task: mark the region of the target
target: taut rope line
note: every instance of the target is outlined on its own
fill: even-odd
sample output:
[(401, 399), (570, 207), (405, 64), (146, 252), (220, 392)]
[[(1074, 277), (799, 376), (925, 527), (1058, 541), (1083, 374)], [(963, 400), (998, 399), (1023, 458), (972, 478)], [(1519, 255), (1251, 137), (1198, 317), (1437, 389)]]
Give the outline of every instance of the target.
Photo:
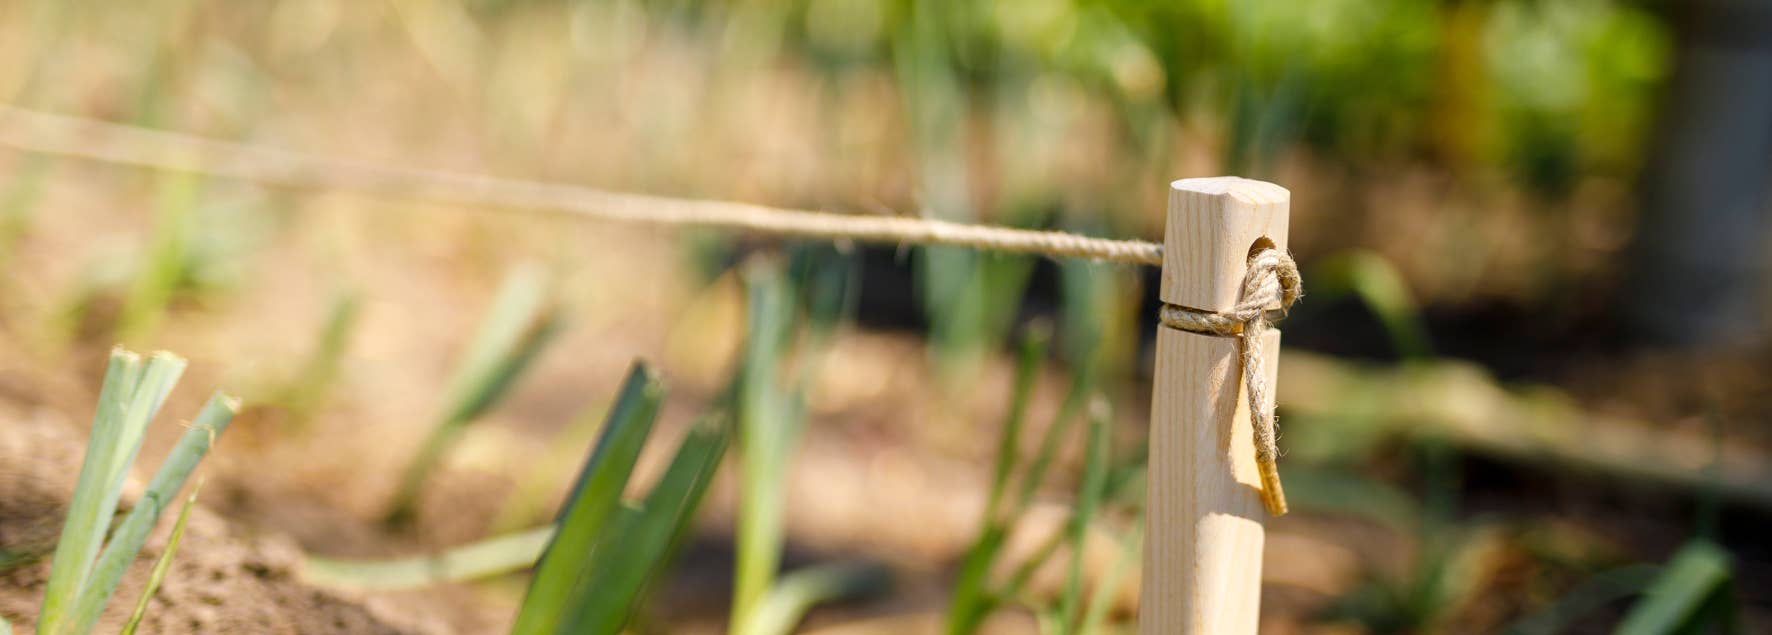
[[(184, 171), (294, 188), (343, 190), (390, 196), (405, 196), (473, 206), (540, 210), (611, 221), (702, 226), (797, 237), (879, 243), (937, 245), (1162, 267), (1162, 245), (1146, 241), (1105, 239), (1060, 232), (973, 225), (911, 217), (865, 216), (776, 208), (752, 204), (614, 192), (587, 187), (409, 168), (320, 156), (0, 105), (0, 144), (22, 151), (157, 169)], [(1287, 511), (1275, 463), (1278, 455), (1273, 412), (1266, 405), (1267, 388), (1261, 368), (1260, 336), (1268, 326), (1267, 308), (1278, 305), (1284, 312), (1302, 292), (1296, 264), (1283, 252), (1269, 249), (1252, 257), (1239, 304), (1227, 312), (1211, 313), (1165, 304), (1159, 315), (1164, 325), (1192, 332), (1239, 337), (1246, 395), (1249, 401), (1264, 504), (1275, 516)]]
[(1287, 513), (1288, 508), (1277, 470), (1278, 449), (1275, 416), (1267, 401), (1268, 388), (1262, 368), (1261, 337), (1269, 325), (1267, 311), (1276, 305), (1283, 314), (1302, 295), (1302, 282), (1295, 263), (1289, 255), (1277, 249), (1265, 249), (1252, 257), (1245, 275), (1238, 304), (1228, 311), (1218, 313), (1198, 311), (1165, 303), (1159, 313), (1162, 324), (1185, 331), (1239, 338), (1241, 364), (1253, 431), (1257, 467), (1261, 483), (1261, 498), (1270, 514), (1277, 516)]
[(587, 187), (516, 180), (351, 161), (35, 111), (0, 104), (0, 144), (26, 151), (153, 168), (186, 171), (296, 188), (348, 190), (383, 195), (408, 196), (467, 205), (544, 210), (603, 220), (712, 227), (798, 237), (896, 244), (939, 245), (1155, 266), (1162, 266), (1162, 245), (1145, 241), (1096, 238), (1067, 233), (972, 225), (912, 217), (865, 216), (775, 208), (744, 203), (685, 199), (607, 191)]

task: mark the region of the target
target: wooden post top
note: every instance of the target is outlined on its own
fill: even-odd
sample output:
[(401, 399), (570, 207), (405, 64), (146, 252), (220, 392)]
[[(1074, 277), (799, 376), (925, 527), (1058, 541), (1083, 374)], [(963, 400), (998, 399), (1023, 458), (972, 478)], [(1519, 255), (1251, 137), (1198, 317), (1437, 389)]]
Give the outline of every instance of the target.
[(1228, 176), (1177, 180), (1171, 183), (1164, 244), (1164, 257), (1159, 294), (1163, 302), (1197, 310), (1220, 311), (1232, 308), (1238, 300), (1249, 256), (1259, 240), (1266, 239), (1274, 248), (1288, 249), (1290, 191), (1276, 184), (1238, 177)]

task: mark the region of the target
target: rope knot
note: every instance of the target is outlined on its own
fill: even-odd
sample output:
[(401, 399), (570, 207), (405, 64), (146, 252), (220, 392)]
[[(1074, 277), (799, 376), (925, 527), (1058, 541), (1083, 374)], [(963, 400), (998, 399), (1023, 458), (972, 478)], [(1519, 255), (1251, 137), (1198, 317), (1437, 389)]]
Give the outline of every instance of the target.
[(1278, 451), (1275, 418), (1267, 398), (1268, 387), (1262, 367), (1261, 337), (1270, 324), (1268, 311), (1275, 310), (1284, 315), (1302, 294), (1302, 280), (1294, 260), (1283, 251), (1269, 248), (1261, 251), (1251, 257), (1237, 304), (1224, 312), (1207, 312), (1166, 304), (1161, 308), (1160, 319), (1164, 325), (1189, 332), (1238, 338), (1241, 364), (1253, 431), (1257, 467), (1261, 482), (1261, 498), (1270, 514), (1277, 516), (1287, 514), (1287, 505), (1277, 470)]

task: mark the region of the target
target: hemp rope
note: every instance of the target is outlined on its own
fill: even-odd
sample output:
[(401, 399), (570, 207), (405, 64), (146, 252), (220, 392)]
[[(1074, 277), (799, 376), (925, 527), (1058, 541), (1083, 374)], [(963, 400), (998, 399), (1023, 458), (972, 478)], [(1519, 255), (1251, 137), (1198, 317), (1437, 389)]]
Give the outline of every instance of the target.
[(1288, 254), (1276, 249), (1265, 249), (1252, 257), (1245, 275), (1238, 303), (1226, 312), (1203, 312), (1165, 303), (1160, 312), (1160, 320), (1165, 325), (1189, 332), (1238, 337), (1244, 387), (1250, 413), (1262, 500), (1269, 513), (1275, 516), (1286, 515), (1288, 508), (1277, 469), (1278, 452), (1275, 415), (1267, 400), (1268, 387), (1262, 367), (1261, 337), (1269, 326), (1268, 309), (1276, 304), (1283, 315), (1302, 294), (1302, 281), (1295, 262)]
[[(380, 195), (405, 196), (473, 206), (547, 211), (603, 220), (712, 227), (798, 237), (878, 243), (940, 245), (1161, 267), (1163, 245), (1145, 241), (1096, 238), (1061, 232), (982, 226), (913, 217), (867, 216), (776, 208), (752, 204), (614, 192), (587, 187), (516, 180), (354, 161), (29, 110), (0, 104), (0, 144), (24, 151), (140, 167), (191, 172), (293, 188), (346, 190)], [(1301, 283), (1294, 261), (1279, 250), (1265, 250), (1252, 258), (1238, 305), (1223, 313), (1209, 313), (1165, 304), (1159, 315), (1163, 324), (1186, 331), (1240, 337), (1245, 388), (1249, 401), (1264, 503), (1275, 516), (1287, 511), (1275, 464), (1277, 453), (1273, 412), (1265, 407), (1267, 388), (1261, 370), (1260, 334), (1267, 329), (1266, 308), (1276, 304), (1284, 311), (1300, 296)]]
[(713, 227), (797, 237), (877, 243), (939, 245), (1153, 266), (1162, 265), (1162, 245), (1145, 241), (1096, 238), (1061, 232), (983, 226), (912, 217), (868, 216), (775, 208), (752, 204), (614, 192), (587, 187), (516, 180), (351, 161), (35, 111), (0, 104), (0, 144), (35, 153), (83, 158), (103, 162), (199, 173), (296, 188), (347, 190), (384, 195), (409, 196), (456, 204), (549, 211), (605, 220)]

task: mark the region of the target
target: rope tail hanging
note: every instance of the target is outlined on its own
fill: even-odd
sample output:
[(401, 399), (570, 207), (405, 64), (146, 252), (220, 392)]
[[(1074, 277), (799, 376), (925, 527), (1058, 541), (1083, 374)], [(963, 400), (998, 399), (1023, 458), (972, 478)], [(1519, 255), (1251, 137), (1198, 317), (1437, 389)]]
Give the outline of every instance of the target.
[(1287, 514), (1288, 508), (1277, 469), (1278, 450), (1275, 416), (1267, 398), (1268, 388), (1262, 366), (1261, 337), (1269, 327), (1268, 310), (1276, 305), (1283, 315), (1302, 294), (1302, 281), (1295, 262), (1288, 254), (1276, 249), (1265, 249), (1251, 258), (1237, 305), (1225, 312), (1203, 312), (1167, 304), (1161, 310), (1160, 318), (1165, 325), (1185, 331), (1239, 338), (1241, 367), (1250, 414), (1263, 503), (1270, 514), (1277, 516)]

